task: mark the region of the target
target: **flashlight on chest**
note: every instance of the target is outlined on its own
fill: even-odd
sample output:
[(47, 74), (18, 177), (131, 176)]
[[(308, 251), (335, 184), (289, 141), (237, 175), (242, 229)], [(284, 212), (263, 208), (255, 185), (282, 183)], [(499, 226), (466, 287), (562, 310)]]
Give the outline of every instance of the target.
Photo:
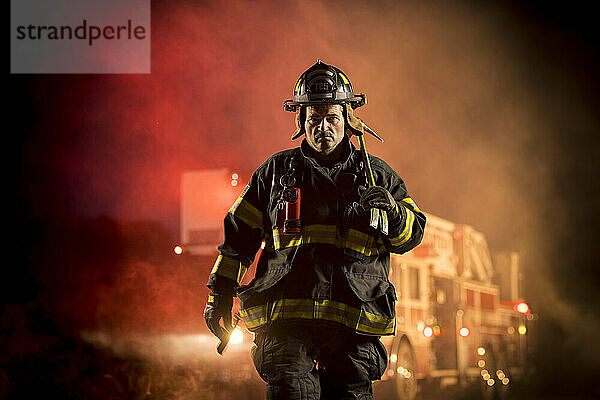
[(297, 234), (301, 232), (301, 189), (294, 187), (288, 187), (283, 190), (281, 198), (285, 205), (283, 212), (285, 213), (285, 219), (283, 222), (283, 230), (284, 234)]
[(277, 205), (277, 219), (276, 224), (279, 228), (283, 226), (283, 234), (297, 234), (301, 233), (301, 189), (297, 187), (297, 170), (299, 166), (299, 161), (293, 158), (289, 162), (289, 166), (287, 172), (281, 176), (279, 182), (283, 189)]

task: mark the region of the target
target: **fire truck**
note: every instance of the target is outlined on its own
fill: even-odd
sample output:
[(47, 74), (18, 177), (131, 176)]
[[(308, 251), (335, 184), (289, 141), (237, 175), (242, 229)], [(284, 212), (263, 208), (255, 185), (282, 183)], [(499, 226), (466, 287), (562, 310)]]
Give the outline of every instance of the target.
[[(422, 243), (411, 251), (402, 255), (392, 254), (389, 279), (396, 288), (397, 296), (396, 310), (397, 320), (396, 336), (381, 337), (388, 350), (388, 367), (380, 384), (389, 386), (394, 397), (399, 400), (413, 400), (423, 387), (448, 388), (477, 382), (487, 390), (506, 390), (513, 380), (521, 377), (525, 367), (528, 323), (532, 318), (528, 305), (521, 297), (522, 275), (517, 252), (504, 252), (491, 254), (484, 234), (471, 226), (457, 223), (426, 213), (427, 223)], [(181, 200), (181, 245), (177, 251), (196, 257), (204, 257), (212, 263), (217, 256), (216, 247), (223, 240), (222, 223), (225, 214), (236, 199), (247, 182), (239, 173), (225, 169), (190, 171), (183, 174)], [(253, 275), (252, 265), (242, 283), (248, 283)]]
[(427, 225), (422, 243), (410, 252), (401, 255), (391, 254), (390, 280), (397, 290), (397, 332), (395, 336), (382, 338), (389, 351), (389, 365), (384, 378), (392, 381), (398, 399), (414, 399), (418, 389), (417, 383), (434, 385), (441, 388), (480, 381), (483, 386), (492, 389), (496, 385), (505, 390), (512, 380), (521, 378), (525, 362), (527, 323), (531, 315), (529, 307), (520, 297), (522, 274), (519, 267), (519, 255), (514, 252), (501, 252), (491, 256), (485, 236), (469, 225), (455, 223), (427, 213)]

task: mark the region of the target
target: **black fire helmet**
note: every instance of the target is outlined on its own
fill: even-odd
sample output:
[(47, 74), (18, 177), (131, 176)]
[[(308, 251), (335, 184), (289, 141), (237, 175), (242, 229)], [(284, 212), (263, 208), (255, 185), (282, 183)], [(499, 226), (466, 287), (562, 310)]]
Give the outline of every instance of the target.
[(339, 68), (324, 63), (319, 59), (315, 64), (308, 69), (300, 76), (295, 85), (293, 93), (293, 99), (284, 101), (284, 110), (297, 113), (297, 129), (291, 139), (296, 139), (305, 133), (303, 125), (305, 106), (323, 104), (339, 104), (343, 106), (344, 110), (344, 115), (348, 124), (349, 134), (357, 134), (353, 130), (363, 131), (353, 116), (352, 110), (366, 104), (366, 95), (362, 94), (355, 94), (348, 78)]

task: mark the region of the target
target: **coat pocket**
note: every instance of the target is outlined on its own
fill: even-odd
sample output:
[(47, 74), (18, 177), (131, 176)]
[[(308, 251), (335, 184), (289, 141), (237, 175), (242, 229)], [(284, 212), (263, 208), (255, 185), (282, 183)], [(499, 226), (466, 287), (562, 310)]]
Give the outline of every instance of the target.
[(387, 279), (377, 276), (372, 276), (364, 274), (348, 273), (347, 271), (346, 277), (351, 290), (362, 303), (361, 308), (364, 311), (374, 315), (380, 316), (390, 321), (395, 319), (395, 315), (396, 295), (394, 286)]
[(239, 299), (243, 302), (252, 297), (252, 296), (265, 291), (271, 288), (283, 278), (290, 271), (291, 267), (289, 264), (281, 266), (268, 268), (265, 274), (252, 280), (249, 284), (240, 287), (237, 292)]
[(395, 318), (395, 307), (397, 299), (394, 286), (390, 283), (384, 294), (375, 299), (369, 306), (373, 312), (378, 314), (387, 318)]
[(380, 276), (370, 275), (365, 273), (361, 273), (345, 271), (345, 276), (350, 288), (357, 297), (363, 302), (369, 302), (373, 301), (386, 293), (391, 284), (390, 284), (388, 280)]
[(374, 240), (372, 236), (354, 229), (349, 229), (344, 240), (343, 245), (343, 249), (345, 256), (349, 259), (360, 260), (364, 260), (367, 254), (370, 254), (370, 250), (372, 246)]

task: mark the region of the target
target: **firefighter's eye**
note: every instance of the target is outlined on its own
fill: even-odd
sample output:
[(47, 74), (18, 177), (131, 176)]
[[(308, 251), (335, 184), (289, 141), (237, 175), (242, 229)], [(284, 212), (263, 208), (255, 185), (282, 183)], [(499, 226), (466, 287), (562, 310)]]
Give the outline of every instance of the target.
[(321, 119), (316, 117), (310, 117), (309, 119), (309, 123), (312, 125), (318, 125), (320, 123)]
[(340, 119), (336, 116), (330, 116), (332, 117), (327, 117), (327, 119), (328, 123), (333, 124), (337, 124), (339, 120)]

